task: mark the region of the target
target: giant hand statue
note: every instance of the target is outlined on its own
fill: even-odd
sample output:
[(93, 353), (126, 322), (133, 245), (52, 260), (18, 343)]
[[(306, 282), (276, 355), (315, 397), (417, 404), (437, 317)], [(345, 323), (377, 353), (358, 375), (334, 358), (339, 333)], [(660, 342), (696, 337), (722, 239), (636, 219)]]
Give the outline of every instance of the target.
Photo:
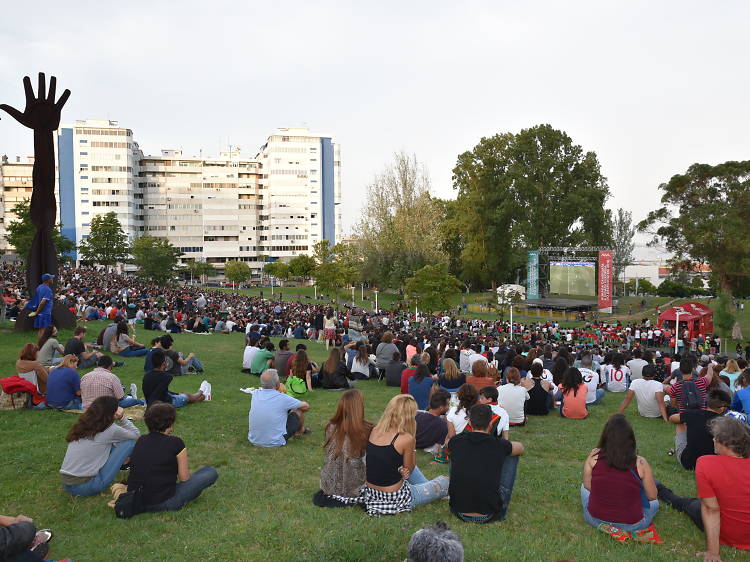
[(56, 221), (55, 176), (55, 159), (53, 133), (59, 126), (62, 109), (71, 94), (67, 88), (56, 102), (56, 78), (51, 76), (47, 93), (45, 74), (39, 72), (37, 94), (35, 98), (30, 78), (25, 76), (23, 80), (25, 92), (25, 108), (23, 112), (6, 104), (0, 104), (0, 109), (6, 112), (23, 125), (34, 131), (34, 145), (33, 188), (30, 206), (31, 217), (36, 231), (27, 260), (27, 289), (32, 295), (40, 282), (42, 274), (47, 273), (57, 276), (58, 270), (57, 253), (52, 241), (52, 234)]

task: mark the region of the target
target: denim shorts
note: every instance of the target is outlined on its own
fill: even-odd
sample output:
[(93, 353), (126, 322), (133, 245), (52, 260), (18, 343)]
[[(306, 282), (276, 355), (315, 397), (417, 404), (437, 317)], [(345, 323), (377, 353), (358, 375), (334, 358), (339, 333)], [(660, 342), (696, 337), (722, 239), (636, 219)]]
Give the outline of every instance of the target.
[(175, 408), (180, 408), (188, 404), (188, 399), (187, 395), (183, 394), (176, 394), (170, 393), (170, 396), (172, 404)]

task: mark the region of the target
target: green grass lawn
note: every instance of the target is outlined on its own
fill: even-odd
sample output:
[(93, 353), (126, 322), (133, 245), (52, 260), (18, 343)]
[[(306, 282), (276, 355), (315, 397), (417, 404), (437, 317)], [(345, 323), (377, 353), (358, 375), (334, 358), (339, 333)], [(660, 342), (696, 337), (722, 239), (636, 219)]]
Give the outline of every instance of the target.
[[(206, 377), (213, 385), (213, 401), (180, 409), (175, 431), (188, 445), (191, 470), (210, 463), (219, 470), (219, 481), (181, 512), (140, 515), (131, 520), (117, 520), (107, 504), (109, 495), (74, 499), (61, 489), (58, 470), (66, 449), (64, 437), (76, 414), (47, 411), (0, 412), (0, 442), (4, 445), (0, 467), (0, 513), (11, 515), (23, 513), (56, 532), (51, 555), (82, 560), (404, 560), (408, 539), (414, 531), (443, 518), (459, 533), (466, 548), (466, 560), (692, 560), (696, 552), (704, 550), (704, 537), (687, 518), (664, 507), (654, 521), (665, 545), (618, 544), (583, 522), (578, 492), (583, 461), (597, 440), (605, 419), (618, 407), (621, 395), (608, 395), (586, 421), (567, 420), (555, 415), (531, 419), (527, 427), (512, 430), (511, 437), (527, 446), (519, 470), (508, 519), (500, 523), (481, 526), (461, 522), (450, 514), (446, 500), (418, 508), (414, 513), (374, 519), (358, 508), (324, 509), (314, 507), (310, 499), (319, 486), (319, 471), (323, 458), (323, 424), (333, 413), (340, 393), (317, 390), (308, 397), (312, 407), (307, 422), (314, 433), (275, 450), (255, 448), (247, 442), (249, 398), (238, 388), (257, 385), (259, 379), (240, 373), (243, 342), (241, 334), (203, 336), (186, 334), (175, 336), (177, 351), (194, 351), (206, 364)], [(640, 452), (649, 460), (657, 477), (681, 494), (695, 494), (693, 474), (678, 467), (674, 458), (665, 453), (673, 444), (673, 428), (660, 421), (642, 419), (632, 404), (627, 415), (635, 426)], [(374, 380), (359, 384), (366, 396), (367, 417), (375, 422), (395, 390)], [(17, 352), (30, 336), (0, 333), (0, 373), (12, 376)], [(126, 359), (126, 366), (117, 371), (123, 383), (142, 382), (142, 359)], [(430, 465), (430, 458), (420, 451), (417, 463), (429, 478), (449, 472), (447, 465)], [(202, 377), (191, 375), (175, 378), (171, 390), (196, 392)], [(746, 560), (748, 555), (723, 547), (724, 560)], [(325, 354), (320, 344), (310, 344), (313, 358), (321, 362)], [(137, 338), (146, 343), (155, 332), (138, 331)], [(101, 324), (93, 323), (88, 331), (92, 339)], [(62, 331), (59, 340), (66, 341), (71, 331)]]

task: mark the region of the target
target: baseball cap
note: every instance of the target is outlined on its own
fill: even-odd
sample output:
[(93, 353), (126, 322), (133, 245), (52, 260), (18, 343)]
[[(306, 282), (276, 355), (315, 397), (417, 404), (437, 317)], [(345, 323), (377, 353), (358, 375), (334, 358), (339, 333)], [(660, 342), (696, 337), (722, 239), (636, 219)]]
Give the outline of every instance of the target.
[(55, 277), (54, 275), (47, 273), (46, 273), (41, 276), (42, 283), (43, 282), (45, 282), (51, 279), (54, 279)]

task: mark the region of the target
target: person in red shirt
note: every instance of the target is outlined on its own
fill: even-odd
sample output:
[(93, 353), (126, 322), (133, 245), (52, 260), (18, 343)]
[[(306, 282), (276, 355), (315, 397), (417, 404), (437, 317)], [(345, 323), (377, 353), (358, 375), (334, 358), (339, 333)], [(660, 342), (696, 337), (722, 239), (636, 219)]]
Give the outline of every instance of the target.
[(409, 394), (408, 387), (409, 380), (416, 372), (417, 368), (421, 363), (420, 359), (419, 354), (413, 354), (409, 361), (409, 367), (408, 367), (402, 371), (401, 380), (400, 384), (401, 394)]
[(699, 498), (679, 497), (662, 484), (657, 482), (658, 497), (678, 511), (685, 512), (706, 535), (706, 552), (702, 553), (705, 561), (720, 562), (720, 544), (750, 551), (750, 481), (746, 478), (750, 470), (750, 426), (731, 417), (723, 416), (710, 421), (710, 429), (714, 439), (716, 455), (706, 455), (698, 458), (696, 466), (696, 485)]

